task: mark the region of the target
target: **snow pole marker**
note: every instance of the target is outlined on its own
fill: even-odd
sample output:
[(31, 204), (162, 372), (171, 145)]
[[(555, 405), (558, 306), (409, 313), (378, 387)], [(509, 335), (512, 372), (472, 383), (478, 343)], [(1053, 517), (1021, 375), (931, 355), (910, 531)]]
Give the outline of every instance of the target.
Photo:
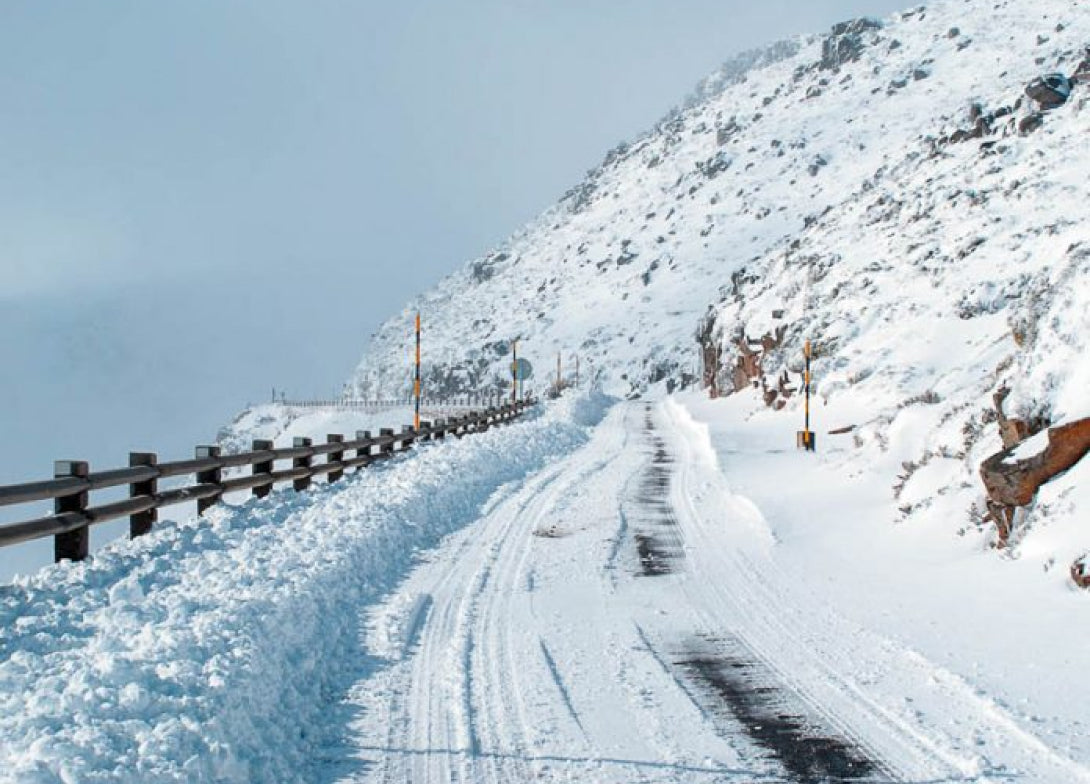
[(812, 349), (811, 342), (808, 338), (805, 342), (804, 353), (805, 357), (804, 388), (805, 397), (804, 402), (804, 431), (797, 431), (797, 447), (812, 452), (816, 451), (816, 442), (815, 435), (810, 429), (810, 404), (812, 375), (811, 374), (811, 365)]
[(512, 376), (512, 388), (511, 395), (512, 403), (517, 402), (518, 394), (518, 358), (517, 353), (518, 339), (516, 338), (512, 344), (512, 364), (511, 368)]
[(421, 405), (421, 316), (418, 310), (415, 320), (415, 366), (414, 389), (415, 406), (414, 417), (414, 429), (419, 430), (421, 419), (420, 409)]

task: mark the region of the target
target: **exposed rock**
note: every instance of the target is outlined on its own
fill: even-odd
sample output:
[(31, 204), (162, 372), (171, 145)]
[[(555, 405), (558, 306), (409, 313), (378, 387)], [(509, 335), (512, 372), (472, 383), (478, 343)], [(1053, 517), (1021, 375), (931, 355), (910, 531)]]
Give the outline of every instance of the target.
[(1029, 421), (1021, 419), (1007, 417), (1004, 411), (1004, 403), (1010, 391), (1007, 387), (1001, 387), (993, 396), (997, 424), (1004, 449), (1012, 449), (1022, 441), (1042, 431), (1048, 426), (1049, 422), (1043, 418), (1037, 417)]
[(1032, 502), (1040, 486), (1062, 474), (1079, 462), (1090, 450), (1090, 417), (1048, 429), (1048, 446), (1040, 453), (1020, 460), (1014, 457), (1015, 448), (1009, 448), (985, 460), (979, 470), (989, 498), (989, 508), (999, 529), (1001, 545), (1009, 537), (1014, 508), (1026, 506)]
[(1090, 589), (1090, 553), (1079, 557), (1074, 561), (1070, 569), (1070, 574), (1073, 581), (1079, 588), (1086, 589)]
[(820, 68), (827, 70), (835, 69), (844, 64), (858, 60), (866, 45), (863, 34), (868, 31), (881, 29), (881, 23), (876, 20), (868, 18), (860, 18), (837, 24), (833, 27), (831, 35), (823, 42), (822, 57), (820, 64)]
[(1049, 111), (1064, 105), (1070, 96), (1072, 88), (1071, 82), (1065, 75), (1056, 73), (1043, 76), (1036, 79), (1029, 83), (1025, 89), (1026, 96), (1033, 100), (1044, 111)]
[(1085, 84), (1090, 83), (1090, 49), (1077, 68), (1071, 79), (1073, 84)]
[(699, 172), (709, 179), (713, 179), (719, 174), (728, 170), (732, 164), (732, 159), (725, 151), (721, 151), (705, 161), (697, 162), (696, 167)]
[[(764, 391), (767, 404), (771, 406), (781, 397), (785, 398), (794, 392), (785, 373), (774, 386), (770, 387), (764, 375), (762, 365), (765, 355), (781, 347), (787, 331), (787, 325), (780, 325), (771, 333), (766, 334), (755, 340), (746, 336), (744, 329), (739, 330), (731, 341), (731, 345), (737, 350), (737, 354), (729, 369), (730, 375), (731, 391), (739, 391), (753, 385), (759, 385)], [(777, 407), (782, 407), (782, 402)]]
[(715, 336), (717, 326), (713, 309), (709, 308), (709, 312), (700, 322), (696, 337), (700, 348), (703, 368), (702, 377), (702, 384), (708, 391), (711, 398), (719, 398), (719, 370), (721, 366), (721, 346)]
[(808, 173), (815, 178), (822, 168), (828, 165), (828, 161), (821, 155), (815, 157), (815, 158), (808, 168)]
[(1019, 122), (1018, 127), (1019, 135), (1026, 136), (1043, 127), (1044, 123), (1043, 117), (1040, 113), (1034, 112), (1022, 118)]

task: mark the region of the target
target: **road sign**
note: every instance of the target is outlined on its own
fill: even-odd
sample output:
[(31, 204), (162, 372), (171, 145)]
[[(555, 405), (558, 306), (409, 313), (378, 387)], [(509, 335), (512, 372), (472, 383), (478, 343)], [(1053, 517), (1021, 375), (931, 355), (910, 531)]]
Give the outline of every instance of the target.
[(525, 359), (520, 357), (516, 361), (512, 363), (511, 370), (517, 380), (524, 381), (532, 378), (533, 372), (532, 365)]

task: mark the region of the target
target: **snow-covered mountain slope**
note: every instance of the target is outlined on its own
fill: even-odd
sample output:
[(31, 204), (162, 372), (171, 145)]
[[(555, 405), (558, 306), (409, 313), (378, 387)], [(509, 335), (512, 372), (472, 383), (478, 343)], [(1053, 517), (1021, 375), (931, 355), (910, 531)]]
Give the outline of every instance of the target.
[[(654, 382), (683, 383), (698, 372), (694, 339), (700, 317), (730, 293), (735, 273), (777, 288), (776, 307), (788, 309), (789, 347), (835, 318), (811, 298), (813, 277), (820, 276), (845, 310), (859, 311), (846, 294), (897, 306), (897, 332), (869, 315), (852, 327), (877, 347), (865, 362), (874, 372), (922, 327), (932, 328), (951, 308), (994, 316), (995, 330), (980, 329), (982, 341), (999, 332), (1009, 304), (1041, 291), (1052, 275), (1074, 275), (1078, 262), (1066, 249), (1084, 239), (1079, 219), (1086, 200), (1079, 153), (1087, 118), (1080, 107), (1088, 87), (1079, 87), (1071, 103), (1046, 117), (1043, 130), (981, 150), (981, 140), (939, 145), (937, 140), (973, 126), (972, 105), (980, 104), (985, 113), (1008, 106), (1013, 113), (992, 123), (1016, 125), (1030, 110), (1027, 102), (1014, 109), (1028, 81), (1043, 72), (1074, 71), (1090, 38), (1090, 18), (1071, 0), (946, 0), (884, 20), (843, 25), (835, 33), (778, 44), (764, 53), (742, 56), (704, 82), (686, 104), (632, 144), (622, 144), (555, 206), (492, 252), (472, 262), (408, 305), (375, 334), (353, 380), (361, 397), (408, 390), (412, 311), (424, 312), (426, 388), (438, 393), (504, 383), (508, 340), (521, 335), (522, 352), (539, 367), (539, 389), (561, 351), (569, 368), (574, 354), (612, 392), (641, 392)], [(728, 336), (755, 314), (722, 308), (717, 331)]]
[[(494, 252), (471, 263), (410, 304), (376, 333), (353, 381), (362, 397), (405, 392), (409, 382), (410, 313), (420, 308), (426, 323), (426, 388), (436, 393), (505, 385), (509, 339), (520, 336), (520, 353), (538, 364), (540, 390), (561, 352), (570, 373), (573, 358), (610, 393), (631, 396), (700, 383), (719, 395), (754, 387), (764, 402), (801, 422), (802, 345), (812, 340), (818, 402), (814, 420), (823, 445), (839, 437), (854, 447), (831, 458), (879, 478), (900, 501), (900, 519), (922, 515), (946, 528), (991, 531), (979, 468), (989, 455), (1028, 433), (1089, 415), (1090, 205), (1086, 160), (1090, 122), (1090, 14), (1071, 0), (942, 0), (881, 20), (858, 20), (837, 26), (831, 34), (779, 44), (764, 53), (741, 56), (704, 82), (682, 108), (630, 145), (621, 145), (556, 205)], [(1052, 522), (1054, 538), (1030, 546), (1045, 566), (1071, 564), (1090, 544), (1077, 534), (1074, 478), (1067, 476), (1029, 514), (1029, 522)], [(1075, 78), (1068, 101), (1046, 111), (1025, 90), (1036, 77), (1056, 72)], [(1009, 539), (1017, 547), (1027, 526), (1023, 514)], [(996, 394), (1007, 397), (997, 414)]]

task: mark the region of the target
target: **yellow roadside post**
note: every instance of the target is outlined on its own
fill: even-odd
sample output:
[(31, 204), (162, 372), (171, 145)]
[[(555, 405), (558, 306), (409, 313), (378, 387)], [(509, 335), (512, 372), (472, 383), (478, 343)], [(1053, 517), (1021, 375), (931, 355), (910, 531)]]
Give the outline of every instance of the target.
[(518, 357), (517, 353), (518, 339), (516, 338), (512, 344), (512, 363), (511, 367), (512, 379), (512, 385), (511, 398), (513, 404), (518, 401)]
[(415, 409), (414, 416), (414, 429), (419, 431), (421, 420), (421, 413), (420, 415), (422, 390), (421, 385), (421, 314), (417, 311), (415, 321), (415, 365), (414, 388)]
[(815, 435), (810, 429), (811, 365), (812, 348), (809, 338), (805, 343), (804, 351), (805, 357), (804, 385), (805, 399), (804, 404), (805, 418), (803, 431), (797, 431), (797, 447), (812, 452), (816, 451), (816, 442)]

